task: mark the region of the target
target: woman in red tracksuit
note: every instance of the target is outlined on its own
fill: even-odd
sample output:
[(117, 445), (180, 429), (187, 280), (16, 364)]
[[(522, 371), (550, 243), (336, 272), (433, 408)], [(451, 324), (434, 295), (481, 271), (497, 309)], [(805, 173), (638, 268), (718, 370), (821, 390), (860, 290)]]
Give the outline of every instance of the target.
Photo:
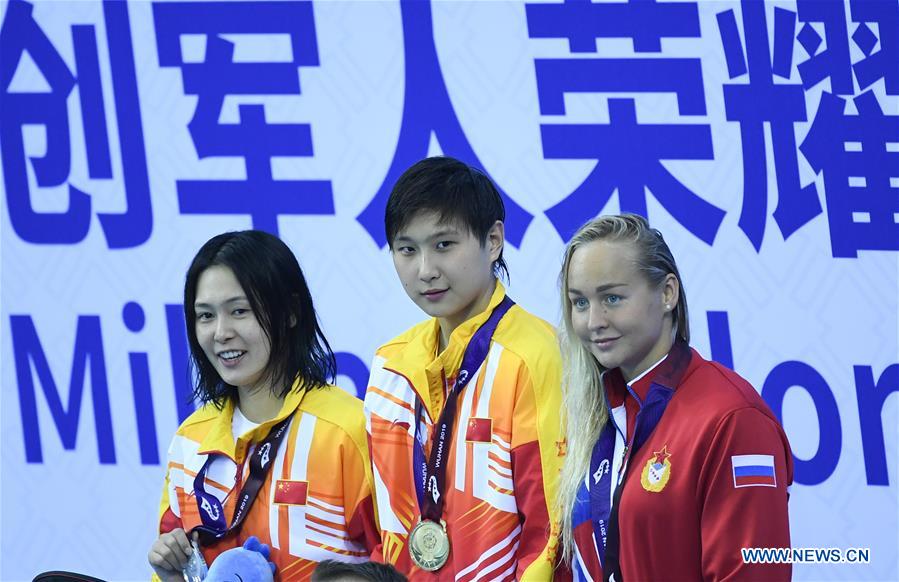
[(567, 454), (561, 476), (559, 499), (563, 554), (576, 580), (695, 580), (746, 579), (789, 580), (790, 564), (745, 564), (741, 549), (753, 547), (790, 547), (787, 500), (793, 472), (790, 448), (781, 426), (753, 387), (733, 371), (704, 359), (690, 347), (686, 296), (675, 261), (661, 234), (638, 215), (604, 216), (583, 225), (567, 246), (561, 279), (564, 323), (565, 407), (567, 414)]

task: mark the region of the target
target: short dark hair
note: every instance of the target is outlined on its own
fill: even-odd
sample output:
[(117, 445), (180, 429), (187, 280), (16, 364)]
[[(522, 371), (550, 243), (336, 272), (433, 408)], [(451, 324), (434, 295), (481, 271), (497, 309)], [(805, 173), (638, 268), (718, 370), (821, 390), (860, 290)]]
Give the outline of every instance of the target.
[(192, 365), (196, 372), (193, 397), (203, 403), (211, 402), (221, 409), (226, 399), (237, 396), (233, 386), (225, 384), (199, 344), (196, 333), (194, 308), (199, 278), (211, 266), (222, 266), (230, 268), (246, 295), (253, 313), (270, 343), (270, 358), (266, 372), (271, 380), (273, 393), (282, 398), (292, 389), (294, 381), (298, 380), (297, 390), (323, 387), (336, 376), (336, 359), (319, 326), (310, 292), (297, 259), (285, 243), (270, 233), (254, 230), (218, 234), (205, 243), (194, 258), (187, 272), (184, 291), (184, 311)]
[(392, 565), (376, 562), (350, 563), (340, 562), (333, 560), (325, 560), (317, 564), (311, 578), (311, 582), (325, 582), (335, 580), (341, 580), (348, 576), (360, 578), (364, 580), (376, 582), (406, 582), (407, 578), (401, 574)]
[[(390, 194), (385, 211), (385, 227), (388, 243), (391, 248), (397, 235), (414, 217), (423, 212), (435, 212), (442, 223), (457, 223), (467, 228), (484, 246), (489, 231), (496, 221), (505, 221), (505, 207), (499, 192), (491, 180), (483, 172), (456, 159), (445, 156), (436, 156), (421, 160), (406, 170), (397, 181)], [(508, 277), (508, 269), (501, 252), (494, 264), (494, 275)]]

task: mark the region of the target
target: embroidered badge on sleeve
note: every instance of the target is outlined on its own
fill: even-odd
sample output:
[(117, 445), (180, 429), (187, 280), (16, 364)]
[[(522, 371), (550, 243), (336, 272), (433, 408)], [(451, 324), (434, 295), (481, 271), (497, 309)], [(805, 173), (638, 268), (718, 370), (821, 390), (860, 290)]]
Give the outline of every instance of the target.
[(735, 455), (731, 457), (734, 484), (735, 488), (756, 486), (773, 487), (777, 487), (775, 472), (773, 455)]

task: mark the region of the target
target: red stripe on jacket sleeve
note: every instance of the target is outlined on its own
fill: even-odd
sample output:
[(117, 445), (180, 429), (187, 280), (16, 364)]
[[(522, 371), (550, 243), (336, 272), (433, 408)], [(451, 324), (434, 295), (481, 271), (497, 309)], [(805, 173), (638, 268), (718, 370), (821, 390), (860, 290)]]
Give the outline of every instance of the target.
[(372, 497), (368, 496), (361, 502), (358, 505), (349, 524), (348, 533), (351, 539), (364, 545), (371, 554), (371, 559), (375, 561), (383, 561), (383, 556), (381, 556), (381, 538), (379, 529), (375, 519), (373, 501)]

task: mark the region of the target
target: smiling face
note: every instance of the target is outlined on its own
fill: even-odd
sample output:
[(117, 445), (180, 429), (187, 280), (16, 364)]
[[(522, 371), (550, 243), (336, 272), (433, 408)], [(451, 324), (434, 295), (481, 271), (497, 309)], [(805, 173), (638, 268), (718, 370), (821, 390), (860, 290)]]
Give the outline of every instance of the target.
[(503, 222), (497, 221), (488, 233), (484, 245), (468, 229), (454, 223), (442, 222), (436, 213), (423, 212), (416, 215), (398, 232), (391, 245), (393, 260), (399, 277), (408, 296), (427, 314), (440, 319), (442, 331), (448, 335), (458, 325), (486, 308), (495, 287), (493, 264), (500, 255), (503, 243)]
[(678, 298), (678, 281), (673, 274), (667, 275), (660, 285), (654, 287), (638, 269), (634, 245), (626, 242), (600, 240), (583, 244), (572, 253), (567, 272), (568, 300), (570, 304), (572, 329), (602, 366), (609, 369), (620, 367), (626, 382), (635, 378), (668, 353), (672, 344), (673, 311), (676, 307)]
[(270, 343), (268, 338), (253, 312), (245, 293), (231, 269), (220, 265), (214, 265), (203, 271), (198, 280), (195, 304), (195, 329), (198, 342), (205, 355), (225, 383), (244, 389), (268, 388), (268, 368), (270, 356)]

